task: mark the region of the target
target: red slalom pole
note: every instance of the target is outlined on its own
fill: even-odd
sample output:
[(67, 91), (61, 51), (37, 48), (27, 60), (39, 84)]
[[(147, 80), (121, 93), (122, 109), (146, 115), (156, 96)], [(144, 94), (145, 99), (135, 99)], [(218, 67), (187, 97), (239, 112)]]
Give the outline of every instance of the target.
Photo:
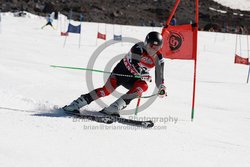
[(138, 112), (141, 99), (141, 96), (139, 96), (138, 99), (135, 112), (135, 114), (136, 116)]
[(194, 61), (194, 72), (193, 87), (193, 93), (192, 108), (191, 119), (193, 122), (194, 117), (195, 103), (196, 87), (196, 77), (197, 61), (197, 50), (198, 34), (198, 27), (199, 23), (198, 25), (199, 17), (199, 0), (196, 0), (196, 25), (195, 30), (194, 45), (194, 53), (193, 53), (195, 58)]
[(169, 25), (174, 14), (179, 4), (180, 0), (176, 0), (174, 7), (172, 10), (172, 11), (169, 17), (168, 16), (168, 20), (166, 22), (166, 26), (168, 26)]

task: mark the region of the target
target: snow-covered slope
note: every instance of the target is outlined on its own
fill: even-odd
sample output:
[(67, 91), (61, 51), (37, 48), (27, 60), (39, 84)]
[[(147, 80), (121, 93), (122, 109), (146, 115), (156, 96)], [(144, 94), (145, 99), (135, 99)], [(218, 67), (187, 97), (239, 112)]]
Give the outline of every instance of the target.
[(229, 7), (233, 9), (238, 9), (248, 11), (250, 10), (250, 0), (232, 0), (234, 1), (230, 0), (214, 0), (214, 1), (219, 3), (225, 6)]
[[(51, 64), (81, 67), (87, 67), (92, 54), (104, 41), (98, 40), (96, 45), (96, 36), (98, 25), (94, 23), (83, 23), (81, 43), (82, 47), (78, 48), (78, 36), (70, 34), (63, 49), (64, 37), (59, 36), (59, 29), (54, 30), (47, 26), (43, 31), (40, 27), (46, 23), (43, 18), (32, 16), (25, 18), (16, 18), (4, 13), (2, 19), (0, 39), (0, 166), (86, 166), (101, 166), (105, 167), (126, 166), (135, 166), (160, 167), (165, 166), (178, 167), (189, 166), (196, 167), (226, 166), (248, 167), (250, 163), (250, 115), (249, 106), (250, 86), (246, 82), (248, 67), (243, 65), (234, 65), (235, 35), (229, 34), (199, 32), (199, 42), (197, 76), (197, 93), (195, 115), (194, 121), (190, 122), (191, 110), (193, 71), (193, 61), (180, 61), (166, 60), (165, 76), (168, 93), (168, 98), (158, 99), (144, 111), (139, 113), (136, 118), (148, 118), (155, 119), (155, 129), (140, 129), (118, 124), (106, 125), (93, 122), (73, 119), (65, 116), (55, 109), (69, 103), (83, 93), (88, 93), (86, 71), (50, 68)], [(111, 68), (108, 64), (115, 56), (127, 52), (132, 43), (119, 43), (109, 47), (102, 52), (95, 63), (94, 68), (99, 69)], [(145, 36), (152, 28), (128, 26), (122, 26), (123, 36), (132, 37), (143, 40)], [(103, 74), (93, 73), (94, 87), (102, 86), (104, 82)], [(107, 25), (108, 40), (112, 38), (113, 32), (113, 25)], [(112, 95), (103, 99), (106, 104), (113, 102), (116, 98)], [(96, 110), (102, 108), (96, 103), (92, 103), (87, 109)], [(151, 95), (154, 85), (150, 84), (150, 90), (144, 95)], [(136, 105), (136, 100), (128, 108), (133, 109)], [(116, 26), (115, 31), (120, 32), (120, 27)], [(124, 89), (119, 87), (119, 92), (124, 93)], [(100, 23), (100, 32), (104, 29)], [(143, 98), (142, 105), (147, 101)], [(153, 30), (160, 31), (160, 27)]]

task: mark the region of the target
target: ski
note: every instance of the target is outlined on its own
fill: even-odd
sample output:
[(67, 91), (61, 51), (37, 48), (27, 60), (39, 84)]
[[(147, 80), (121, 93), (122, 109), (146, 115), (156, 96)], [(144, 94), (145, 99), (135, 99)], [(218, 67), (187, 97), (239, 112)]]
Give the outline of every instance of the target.
[(154, 126), (154, 124), (151, 120), (147, 121), (142, 121), (129, 119), (121, 117), (112, 117), (115, 121), (113, 122), (117, 122), (119, 123), (128, 125), (141, 127), (146, 128), (150, 128)]
[(129, 119), (122, 117), (106, 115), (102, 113), (96, 112), (84, 111), (81, 115), (81, 113), (68, 112), (66, 111), (64, 112), (72, 116), (82, 119), (86, 119), (97, 122), (101, 123), (110, 124), (114, 123), (115, 122), (127, 125), (141, 127), (146, 128), (150, 128), (154, 126), (154, 123), (150, 120), (146, 121), (142, 121)]
[(100, 116), (88, 114), (83, 114), (71, 112), (65, 111), (65, 113), (72, 116), (77, 118), (86, 119), (97, 122), (101, 123), (110, 124), (114, 122), (112, 118), (104, 116)]

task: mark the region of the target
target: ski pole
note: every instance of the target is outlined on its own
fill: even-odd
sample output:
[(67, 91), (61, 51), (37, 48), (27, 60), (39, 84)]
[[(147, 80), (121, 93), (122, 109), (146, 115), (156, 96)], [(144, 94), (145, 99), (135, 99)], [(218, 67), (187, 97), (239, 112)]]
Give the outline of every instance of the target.
[(150, 98), (158, 95), (158, 93), (156, 93), (151, 95), (145, 96), (141, 96), (137, 98)]
[(135, 115), (137, 115), (139, 108), (141, 97), (140, 95), (138, 98), (138, 99), (135, 112)]
[[(128, 75), (115, 73), (105, 71), (94, 69), (83, 68), (77, 67), (62, 66), (54, 65), (50, 65), (50, 67), (57, 68), (73, 69), (76, 70), (83, 70), (97, 72), (108, 74), (116, 75), (117, 76), (130, 77), (137, 78), (141, 78), (141, 76)], [(154, 96), (156, 96), (159, 94), (157, 93), (151, 95), (138, 97), (139, 98), (150, 98)]]
[(137, 75), (133, 76), (135, 75), (130, 75), (115, 73), (110, 72), (101, 70), (93, 69), (84, 68), (76, 67), (62, 66), (54, 65), (50, 65), (50, 67), (59, 68), (71, 69), (76, 70), (82, 70), (96, 72), (107, 74), (110, 74), (118, 76), (127, 77), (136, 78), (140, 78), (142, 77)]

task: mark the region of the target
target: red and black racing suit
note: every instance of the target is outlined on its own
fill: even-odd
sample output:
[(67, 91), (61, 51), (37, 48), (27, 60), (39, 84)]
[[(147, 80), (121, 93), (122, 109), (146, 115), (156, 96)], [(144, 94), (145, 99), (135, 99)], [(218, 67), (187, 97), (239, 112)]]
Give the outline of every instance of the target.
[[(128, 75), (135, 75), (133, 76), (144, 74), (148, 74), (149, 70), (155, 67), (155, 79), (156, 85), (159, 89), (160, 84), (163, 84), (164, 80), (163, 76), (164, 64), (163, 55), (158, 51), (156, 54), (154, 60), (147, 52), (143, 42), (139, 42), (134, 45), (129, 52), (116, 66), (113, 70), (112, 73)], [(111, 93), (118, 87), (122, 85), (129, 90), (126, 94), (122, 96), (127, 105), (129, 104), (131, 100), (139, 96), (148, 89), (147, 82), (139, 78), (119, 76), (111, 74), (104, 86), (96, 89), (85, 95), (88, 104), (97, 99), (101, 97), (107, 96)]]

